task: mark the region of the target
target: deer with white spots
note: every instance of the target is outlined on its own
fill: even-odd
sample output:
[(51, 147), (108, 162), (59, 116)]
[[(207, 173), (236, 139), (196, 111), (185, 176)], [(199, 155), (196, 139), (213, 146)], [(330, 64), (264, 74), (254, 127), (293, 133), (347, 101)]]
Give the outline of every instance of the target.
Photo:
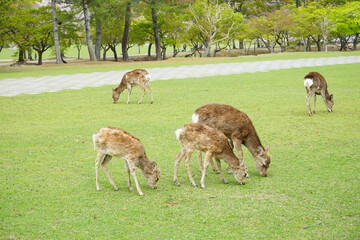
[(112, 97), (115, 104), (118, 102), (121, 93), (126, 89), (128, 90), (128, 98), (126, 103), (128, 104), (130, 101), (130, 96), (132, 91), (132, 87), (137, 85), (141, 88), (142, 92), (141, 98), (138, 102), (139, 105), (142, 101), (146, 93), (146, 88), (148, 88), (150, 92), (151, 96), (151, 105), (153, 102), (153, 96), (152, 89), (149, 82), (150, 82), (151, 78), (150, 74), (144, 69), (136, 69), (134, 70), (126, 73), (123, 77), (118, 87), (112, 90)]
[(221, 104), (206, 104), (196, 110), (192, 116), (193, 123), (202, 123), (219, 130), (230, 140), (239, 154), (242, 166), (244, 166), (247, 174), (247, 169), (244, 162), (243, 157), (242, 144), (246, 146), (252, 155), (257, 169), (259, 171), (260, 175), (266, 177), (271, 160), (271, 157), (269, 153), (270, 147), (264, 148), (261, 142), (250, 118), (243, 112), (229, 105)]
[[(320, 73), (316, 72), (309, 72), (304, 78), (304, 84), (307, 93), (306, 102), (308, 109), (309, 117), (310, 115), (315, 114), (316, 108), (316, 95), (321, 95), (324, 101), (327, 108), (328, 112), (332, 112), (332, 108), (334, 104), (334, 96), (333, 94), (329, 94), (327, 87), (327, 83), (325, 79)], [(314, 109), (312, 112), (310, 105), (310, 99), (313, 95), (314, 97)]]
[(143, 146), (140, 140), (125, 131), (118, 128), (109, 127), (103, 128), (93, 135), (93, 140), (95, 149), (97, 152), (97, 157), (95, 162), (96, 182), (96, 189), (100, 192), (99, 177), (98, 169), (101, 164), (114, 190), (120, 189), (116, 185), (108, 169), (108, 164), (113, 156), (124, 159), (126, 164), (128, 183), (128, 187), (130, 191), (134, 191), (131, 184), (130, 174), (133, 176), (138, 194), (144, 197), (144, 195), (140, 188), (135, 171), (135, 166), (141, 169), (150, 187), (154, 189), (157, 188), (156, 184), (160, 176), (160, 171), (155, 162), (151, 162), (147, 157)]
[(199, 159), (201, 174), (201, 187), (205, 190), (205, 179), (206, 171), (212, 157), (215, 157), (220, 173), (221, 178), (224, 183), (228, 183), (221, 172), (221, 166), (220, 159), (222, 159), (229, 165), (233, 172), (235, 178), (240, 184), (244, 185), (245, 170), (241, 167), (239, 158), (237, 158), (233, 152), (229, 142), (224, 134), (216, 129), (210, 127), (203, 124), (195, 123), (190, 123), (175, 131), (176, 137), (182, 146), (180, 153), (177, 155), (174, 166), (174, 183), (179, 186), (178, 177), (178, 169), (181, 159), (185, 157), (185, 165), (191, 184), (195, 187), (197, 187), (190, 169), (190, 159), (194, 150), (198, 150), (205, 153), (205, 160), (204, 165), (201, 158)]

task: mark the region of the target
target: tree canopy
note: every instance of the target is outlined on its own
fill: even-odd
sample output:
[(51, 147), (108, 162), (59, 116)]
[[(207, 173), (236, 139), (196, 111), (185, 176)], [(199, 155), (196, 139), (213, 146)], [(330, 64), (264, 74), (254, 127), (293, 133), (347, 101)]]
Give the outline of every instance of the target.
[(112, 51), (117, 62), (116, 46), (122, 45), (122, 54), (125, 61), (129, 60), (127, 50), (135, 45), (149, 44), (149, 56), (153, 45), (156, 49), (156, 59), (166, 59), (166, 48), (173, 47), (174, 57), (178, 52), (186, 49), (186, 45), (190, 45), (193, 51), (201, 51), (203, 56), (213, 56), (213, 47), (215, 52), (223, 47), (236, 47), (234, 41), (258, 43), (256, 45), (266, 47), (271, 54), (276, 48), (286, 52), (289, 47), (304, 51), (311, 51), (311, 45), (316, 47), (318, 51), (327, 50), (330, 43), (334, 42), (340, 44), (340, 50), (357, 49), (357, 44), (360, 31), (360, 6), (358, 1), (332, 0), (282, 0), (278, 1), (242, 0), (108, 0), (51, 0), (55, 3), (58, 28), (58, 39), (54, 41), (54, 27), (55, 21), (52, 17), (51, 6), (46, 6), (34, 0), (1, 0), (0, 5), (0, 11), (5, 14), (0, 14), (0, 52), (3, 46), (16, 46), (18, 50), (18, 61), (23, 62), (26, 51), (34, 50), (39, 58), (38, 64), (42, 64), (41, 59), (43, 52), (50, 48), (54, 49), (58, 43), (62, 53), (73, 44), (79, 47), (84, 44), (88, 46), (91, 61), (100, 60), (100, 51), (102, 50), (104, 60), (108, 49)]

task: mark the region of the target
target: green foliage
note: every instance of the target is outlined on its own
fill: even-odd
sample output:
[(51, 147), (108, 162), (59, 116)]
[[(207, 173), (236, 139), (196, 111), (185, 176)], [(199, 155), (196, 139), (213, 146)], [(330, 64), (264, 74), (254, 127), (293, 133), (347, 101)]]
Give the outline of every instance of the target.
[[(135, 88), (132, 95), (133, 102), (126, 106), (122, 95), (119, 104), (112, 104), (110, 86), (32, 95), (25, 95), (9, 98), (0, 97), (0, 157), (0, 237), (7, 239), (220, 239), (351, 239), (358, 239), (359, 211), (358, 205), (359, 183), (359, 140), (358, 121), (360, 112), (358, 71), (355, 64), (295, 69), (237, 75), (152, 82), (155, 95), (155, 104), (149, 105), (149, 96), (145, 97), (143, 104), (137, 106), (135, 99), (141, 95), (139, 89)], [(173, 135), (176, 129), (191, 120), (191, 115), (197, 107), (210, 102), (216, 102), (230, 104), (246, 112), (252, 119), (263, 144), (271, 144), (272, 161), (268, 178), (259, 177), (248, 150), (244, 149), (245, 157), (251, 176), (243, 187), (238, 185), (232, 175), (225, 176), (231, 183), (225, 186), (217, 175), (208, 170), (206, 190), (194, 188), (189, 184), (184, 165), (180, 165), (179, 180), (182, 186), (177, 188), (172, 182), (174, 158), (181, 148)], [(127, 191), (125, 167), (121, 159), (113, 159), (109, 166), (120, 191), (113, 191), (104, 173), (100, 172), (101, 192), (96, 192), (94, 166), (95, 154), (92, 143), (92, 134), (104, 126), (116, 126), (127, 130), (142, 141), (150, 159), (157, 162), (162, 171), (158, 190), (151, 190), (138, 170), (138, 176), (145, 198)], [(318, 101), (318, 113), (311, 117), (307, 115), (302, 77), (310, 71), (319, 71), (327, 78), (330, 92), (335, 95), (334, 113), (327, 113), (322, 101)], [(197, 161), (195, 153), (190, 164), (197, 182), (199, 178)], [(128, 68), (134, 65), (122, 66)]]
[(360, 6), (359, 2), (349, 2), (351, 3), (347, 3), (341, 8), (337, 8), (333, 10), (333, 13), (332, 17), (335, 24), (334, 32), (340, 35), (347, 35), (349, 36), (360, 33)]

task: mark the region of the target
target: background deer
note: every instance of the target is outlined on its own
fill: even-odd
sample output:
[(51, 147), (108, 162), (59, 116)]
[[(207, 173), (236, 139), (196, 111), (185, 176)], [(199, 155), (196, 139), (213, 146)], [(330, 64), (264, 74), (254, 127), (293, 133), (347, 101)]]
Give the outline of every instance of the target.
[(156, 184), (159, 179), (160, 171), (155, 162), (150, 162), (147, 157), (144, 148), (139, 139), (138, 139), (125, 131), (118, 128), (109, 127), (103, 128), (93, 135), (93, 140), (95, 149), (97, 152), (97, 157), (95, 162), (96, 182), (96, 189), (100, 192), (99, 177), (98, 173), (99, 165), (101, 164), (114, 190), (120, 189), (115, 184), (113, 179), (109, 172), (108, 165), (113, 156), (125, 159), (128, 179), (128, 187), (130, 191), (134, 191), (131, 185), (130, 173), (133, 176), (138, 194), (144, 197), (144, 195), (140, 188), (135, 171), (135, 166), (141, 169), (151, 188), (155, 189), (157, 188)]
[[(321, 95), (329, 112), (332, 112), (332, 108), (334, 104), (334, 95), (329, 93), (327, 89), (327, 83), (325, 79), (320, 73), (316, 72), (309, 72), (304, 78), (304, 84), (307, 94), (306, 101), (309, 115), (315, 114), (316, 108), (316, 95)], [(311, 111), (310, 102), (311, 95), (312, 96), (314, 96), (314, 111)]]
[[(249, 117), (244, 113), (237, 109), (231, 106), (223, 104), (207, 104), (197, 109), (192, 116), (193, 123), (202, 123), (219, 130), (224, 133), (226, 137), (230, 139), (238, 152), (241, 160), (243, 161), (243, 157), (242, 144), (246, 146), (252, 155), (257, 169), (261, 176), (267, 176), (268, 169), (271, 161), (271, 157), (269, 153), (270, 147), (264, 148)], [(244, 162), (240, 163), (245, 166)]]
[(138, 102), (139, 105), (142, 101), (146, 93), (146, 88), (148, 88), (150, 92), (151, 96), (151, 105), (153, 102), (153, 96), (152, 89), (149, 82), (151, 80), (151, 76), (150, 75), (146, 70), (142, 69), (136, 69), (134, 70), (126, 73), (123, 77), (118, 87), (117, 88), (112, 90), (112, 94), (113, 100), (115, 104), (117, 103), (121, 93), (127, 88), (128, 92), (128, 98), (126, 103), (128, 104), (130, 100), (130, 96), (132, 91), (132, 86), (137, 85), (141, 88), (142, 92), (141, 98)]
[(202, 124), (195, 123), (185, 124), (183, 128), (178, 129), (175, 133), (178, 140), (182, 146), (180, 153), (176, 157), (174, 168), (174, 183), (179, 186), (178, 179), (178, 167), (181, 159), (185, 157), (185, 165), (191, 184), (195, 187), (197, 187), (192, 175), (189, 162), (192, 154), (195, 149), (205, 152), (205, 161), (203, 166), (201, 157), (199, 160), (201, 172), (201, 187), (205, 189), (205, 179), (206, 171), (212, 157), (215, 157), (220, 173), (221, 178), (224, 183), (228, 183), (222, 174), (220, 160), (223, 159), (231, 168), (237, 181), (241, 184), (246, 184), (243, 180), (245, 174), (244, 169), (240, 166), (240, 161), (234, 154), (226, 136), (218, 130)]

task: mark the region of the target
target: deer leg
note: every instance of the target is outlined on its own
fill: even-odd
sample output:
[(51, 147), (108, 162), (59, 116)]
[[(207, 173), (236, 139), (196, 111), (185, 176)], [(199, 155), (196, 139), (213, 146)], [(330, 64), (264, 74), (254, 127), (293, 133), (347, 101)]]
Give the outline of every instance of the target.
[(141, 87), (142, 93), (140, 100), (139, 99), (138, 103), (139, 105), (142, 101), (146, 93), (146, 90), (144, 86), (140, 86), (139, 84), (140, 89)]
[(310, 99), (313, 94), (314, 96), (314, 92), (309, 91), (309, 92), (306, 98), (306, 102), (308, 109), (309, 116), (313, 115), (312, 114), (310, 103)]
[(97, 157), (95, 161), (95, 165), (96, 181), (96, 190), (99, 191), (101, 190), (99, 183), (99, 167), (102, 161), (104, 160), (105, 154), (104, 154), (100, 152), (98, 152), (97, 155)]
[(112, 157), (113, 156), (108, 155), (106, 155), (104, 159), (101, 164), (102, 164), (102, 166), (104, 170), (104, 171), (108, 178), (110, 183), (111, 184), (115, 191), (119, 190), (119, 189), (116, 185), (113, 179), (113, 178), (110, 173), (108, 167), (108, 163), (111, 161)]
[(198, 153), (199, 165), (199, 169), (202, 174), (203, 168), (202, 153), (202, 151), (199, 150)]
[(210, 161), (212, 157), (212, 153), (208, 152), (206, 152), (204, 165), (202, 173), (201, 182), (201, 188), (203, 189), (207, 188), (205, 186), (205, 181), (206, 171), (209, 165), (210, 165)]
[(178, 172), (179, 164), (181, 160), (185, 155), (185, 151), (183, 148), (178, 155), (176, 157), (174, 167), (174, 179), (173, 177), (174, 182), (177, 186), (181, 186), (180, 185), (178, 181)]
[(130, 170), (129, 166), (128, 165), (127, 161), (125, 161), (127, 175), (127, 179), (128, 187), (129, 191), (133, 192), (132, 191), (134, 190), (131, 183)]
[(229, 183), (225, 178), (222, 171), (221, 167), (221, 163), (219, 158), (215, 157), (215, 158), (217, 165), (217, 166), (219, 170), (221, 180), (226, 184), (230, 184)]
[(130, 101), (130, 97), (132, 90), (131, 84), (129, 87), (129, 85), (127, 86), (128, 92), (128, 98), (126, 103), (127, 105)]
[(314, 94), (314, 107), (313, 114), (315, 114), (316, 110), (316, 97), (317, 99), (316, 95), (318, 94)]
[[(133, 176), (136, 187), (137, 190), (139, 195), (141, 196), (145, 196), (143, 192), (141, 191), (138, 181), (136, 174), (135, 167), (135, 165), (132, 160), (127, 160), (127, 162), (131, 175)], [(130, 187), (129, 190), (131, 190)]]
[(239, 139), (233, 138), (232, 140), (235, 148), (237, 151), (239, 155), (240, 162), (240, 166), (245, 170), (245, 176), (248, 178), (251, 176), (248, 174), (247, 167), (246, 167), (243, 155), (242, 145), (242, 141)]
[(193, 185), (191, 186), (197, 187), (197, 185), (194, 180), (193, 177), (192, 172), (191, 174), (190, 164), (190, 160), (192, 152), (193, 151), (189, 151), (185, 153), (185, 164), (188, 175), (190, 182)]
[(217, 174), (221, 173), (220, 172), (218, 168), (216, 167), (214, 162), (212, 158), (210, 160), (210, 164), (212, 168), (213, 171)]
[(149, 89), (151, 97), (151, 104), (153, 104), (153, 91), (149, 83), (146, 87)]

